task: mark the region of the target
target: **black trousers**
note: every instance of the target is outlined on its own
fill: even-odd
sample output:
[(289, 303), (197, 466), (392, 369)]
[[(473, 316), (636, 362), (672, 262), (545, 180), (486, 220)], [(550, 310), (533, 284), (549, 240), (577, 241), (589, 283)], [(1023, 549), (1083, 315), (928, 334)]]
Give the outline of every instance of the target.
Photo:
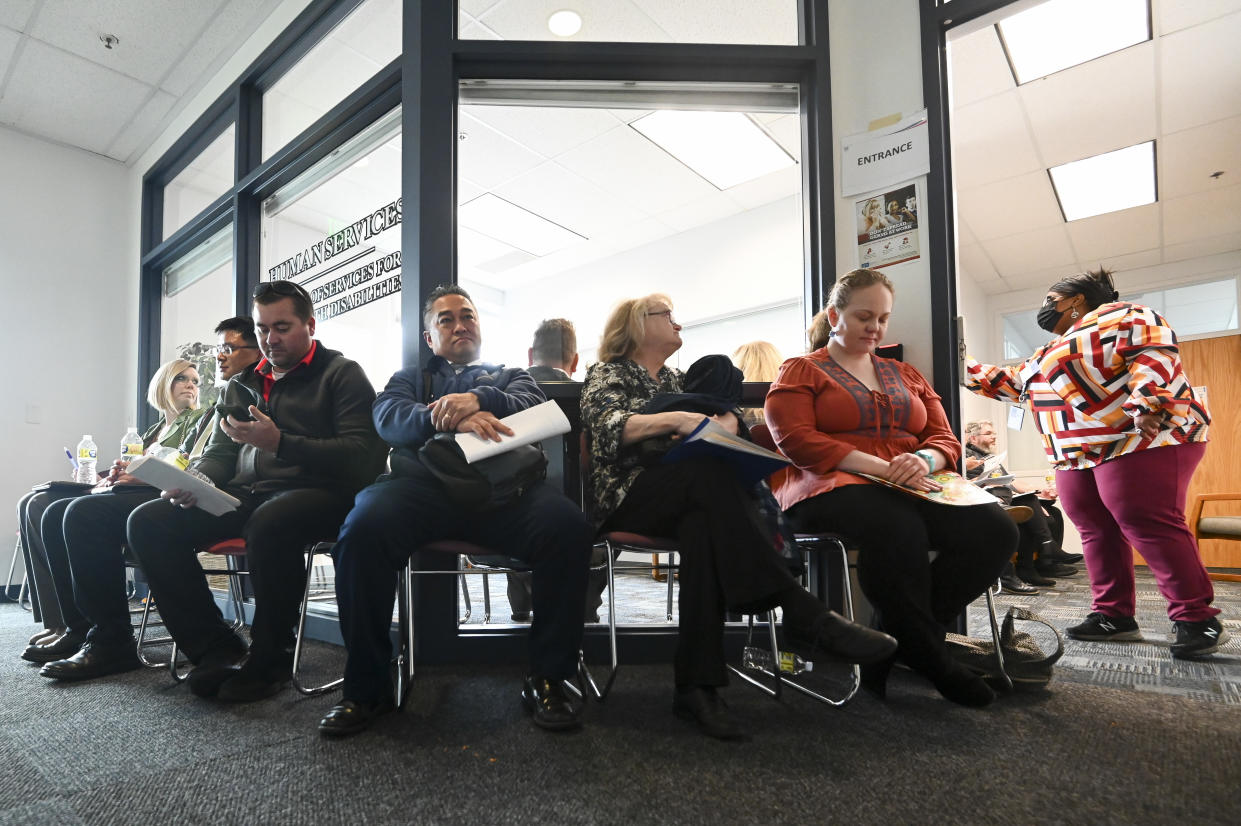
[(1063, 537), (1063, 517), (1055, 507), (1049, 503), (1043, 503), (1033, 492), (1016, 495), (1011, 502), (1015, 505), (1023, 505), (1031, 508), (1033, 514), (1029, 520), (1019, 525), (1019, 542), (1017, 550), (1018, 565), (1034, 565), (1036, 555), (1041, 556), (1046, 553), (1055, 553), (1060, 550)]
[(648, 468), (638, 476), (615, 512), (604, 523), (603, 530), (622, 530), (676, 539), (680, 547), (679, 592), (679, 636), (674, 663), (676, 684), (722, 686), (728, 682), (723, 644), (725, 613), (729, 609), (767, 610), (776, 606), (776, 595), (798, 585), (766, 537), (748, 515), (754, 506), (728, 464), (714, 459), (696, 459)]
[[(71, 498), (79, 494), (59, 494), (48, 491), (31, 491), (20, 499), (17, 508), (19, 529), (33, 612), (34, 620), (43, 624), (45, 628), (65, 628), (69, 625), (61, 611), (56, 579), (52, 570), (43, 538), (42, 518), (48, 507), (58, 500)], [(66, 588), (64, 599), (71, 600), (71, 586), (67, 571), (67, 562), (62, 567), (63, 583)], [(56, 522), (55, 533), (60, 534), (60, 524)]]
[(196, 548), (237, 536), (246, 539), (248, 565), (255, 598), (255, 613), (251, 629), (253, 661), (282, 665), (293, 644), (297, 616), (304, 588), (304, 551), (309, 544), (334, 538), (351, 503), (351, 497), (335, 491), (305, 488), (253, 495), (239, 495), (243, 503), (237, 510), (217, 517), (197, 508), (183, 509), (157, 499), (135, 509), (127, 522), (127, 538), (145, 573), (168, 630), (193, 663), (212, 649), (244, 649), (244, 644), (228, 626), (214, 600), (196, 556)]
[[(84, 634), (90, 630), (91, 622), (77, 605), (74, 593), (73, 577), (64, 532), (64, 519), (68, 506), (78, 500), (91, 498), (88, 494), (65, 496), (46, 503), (42, 514), (39, 533), (47, 567), (50, 574), (52, 597), (58, 607), (58, 612), (65, 627), (76, 633)], [(120, 547), (118, 543), (116, 550), (119, 557)]]
[(132, 638), (122, 547), (126, 541), (126, 520), (136, 508), (158, 497), (158, 491), (151, 489), (85, 496), (55, 504), (47, 513), (59, 509), (62, 533), (57, 543), (49, 539), (48, 548), (55, 546), (67, 559), (72, 581), (72, 602), (71, 627), (78, 631), (85, 624), (89, 641), (103, 644), (124, 642)]
[[(846, 485), (796, 504), (787, 513), (797, 532), (832, 531), (848, 537), (859, 548), (858, 575), (863, 592), (878, 611), (883, 629), (899, 640), (899, 656), (912, 667), (933, 677), (947, 665), (943, 628), (994, 581), (1018, 544), (1017, 527), (998, 504), (960, 507), (932, 503), (887, 487), (869, 484)], [(932, 548), (939, 553), (932, 562), (928, 556)]]
[(367, 703), (381, 701), (393, 693), (389, 673), (392, 652), (390, 630), (399, 572), (416, 549), (433, 541), (456, 540), (474, 543), (522, 561), (532, 569), (533, 622), (529, 632), (530, 671), (547, 679), (566, 679), (575, 675), (583, 631), (583, 610), (593, 535), (582, 510), (546, 482), (534, 487), (513, 504), (484, 512), (465, 511), (448, 500), (439, 482), (419, 467), (412, 475), (384, 479), (360, 492), (342, 527), (334, 552), (340, 627), (348, 651), (343, 698)]

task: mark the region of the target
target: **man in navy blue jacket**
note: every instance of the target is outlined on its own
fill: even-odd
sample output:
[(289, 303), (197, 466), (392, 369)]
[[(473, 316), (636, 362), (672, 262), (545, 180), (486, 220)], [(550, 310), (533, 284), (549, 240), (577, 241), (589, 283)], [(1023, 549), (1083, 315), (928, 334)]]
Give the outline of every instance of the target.
[(413, 551), (430, 542), (450, 539), (470, 541), (523, 561), (532, 568), (534, 617), (529, 636), (530, 664), (521, 697), (537, 726), (555, 731), (578, 727), (580, 708), (569, 700), (563, 681), (575, 675), (583, 628), (583, 611), (593, 533), (580, 508), (546, 482), (535, 485), (513, 503), (481, 514), (453, 505), (439, 481), (421, 465), (416, 452), (436, 432), (472, 432), (491, 440), (512, 432), (499, 420), (546, 400), (527, 371), (480, 362), (481, 332), (477, 311), (465, 289), (448, 284), (433, 290), (424, 308), (425, 339), (434, 354), (428, 364), (430, 387), (424, 389), (422, 372), (417, 366), (397, 371), (374, 404), (374, 421), (379, 434), (391, 447), (392, 473), (359, 493), (335, 546), (336, 587), (341, 630), (348, 652), (342, 699), (318, 724), (322, 735), (343, 736), (362, 731), (378, 716), (394, 709), (389, 667), (392, 652), (389, 632), (399, 572)]

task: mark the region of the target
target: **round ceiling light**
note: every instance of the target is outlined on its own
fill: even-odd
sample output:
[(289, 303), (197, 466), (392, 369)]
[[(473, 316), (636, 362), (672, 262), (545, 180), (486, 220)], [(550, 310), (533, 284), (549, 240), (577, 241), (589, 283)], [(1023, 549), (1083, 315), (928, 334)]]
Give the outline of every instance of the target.
[(578, 13), (571, 10), (560, 10), (551, 14), (548, 19), (548, 28), (554, 34), (561, 37), (569, 37), (578, 33), (581, 29), (582, 19)]

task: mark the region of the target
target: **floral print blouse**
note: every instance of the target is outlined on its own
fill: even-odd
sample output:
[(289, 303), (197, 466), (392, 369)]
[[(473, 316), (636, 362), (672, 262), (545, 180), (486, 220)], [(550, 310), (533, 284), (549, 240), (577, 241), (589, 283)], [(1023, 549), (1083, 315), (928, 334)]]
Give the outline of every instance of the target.
[(588, 369), (581, 397), (582, 422), (590, 459), (587, 500), (591, 505), (592, 522), (597, 526), (603, 523), (618, 507), (636, 478), (643, 470), (636, 451), (622, 446), (623, 429), (630, 416), (640, 412), (657, 393), (682, 393), (683, 371), (663, 366), (654, 380), (645, 368), (627, 358), (614, 362), (597, 362)]

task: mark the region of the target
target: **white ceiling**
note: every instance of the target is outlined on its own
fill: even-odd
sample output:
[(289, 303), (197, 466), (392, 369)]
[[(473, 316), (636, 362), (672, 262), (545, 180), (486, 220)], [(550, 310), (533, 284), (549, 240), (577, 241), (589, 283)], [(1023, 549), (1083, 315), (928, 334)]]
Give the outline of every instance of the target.
[[(1103, 264), (1123, 271), (1241, 250), (1241, 49), (1241, 0), (1151, 0), (1154, 39), (1017, 87), (993, 25), (951, 41), (953, 171), (957, 193), (960, 268), (989, 295), (1047, 285), (1064, 275)], [(1050, 167), (1150, 140), (1156, 140), (1158, 202), (1068, 223), (1064, 222), (1046, 170)], [(1209, 174), (1223, 170), (1226, 174), (1215, 180)]]
[[(127, 164), (135, 161), (188, 101), (278, 4), (278, 0), (0, 0), (0, 124), (33, 136), (93, 152)], [(102, 34), (112, 34), (120, 41), (110, 50), (99, 40)]]

